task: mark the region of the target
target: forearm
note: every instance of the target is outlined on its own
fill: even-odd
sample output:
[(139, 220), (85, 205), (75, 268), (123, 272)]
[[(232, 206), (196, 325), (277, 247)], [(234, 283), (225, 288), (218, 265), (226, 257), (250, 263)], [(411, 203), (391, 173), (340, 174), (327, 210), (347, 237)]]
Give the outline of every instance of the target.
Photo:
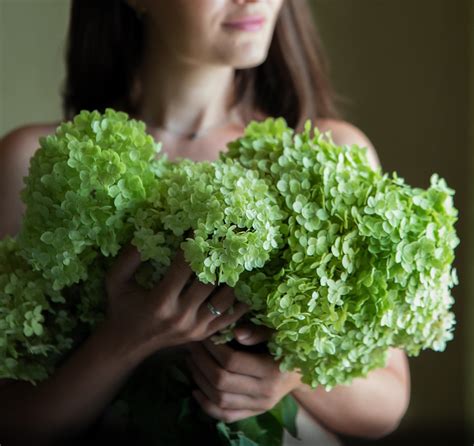
[(11, 438), (15, 444), (29, 444), (27, 438), (35, 440), (34, 444), (47, 444), (53, 440), (82, 433), (98, 419), (105, 408), (111, 401), (133, 370), (144, 358), (125, 342), (125, 336), (121, 339), (105, 325), (100, 325), (82, 344), (48, 379), (34, 386), (24, 381), (9, 384), (0, 389), (0, 439)]
[(311, 386), (302, 385), (291, 393), (296, 400), (319, 422), (331, 431), (347, 435), (370, 438), (377, 438), (387, 434), (396, 428), (405, 412), (408, 404), (409, 394), (405, 384), (396, 373), (389, 369), (379, 369), (370, 372), (366, 379), (357, 378), (348, 386), (339, 385), (327, 392), (322, 386), (312, 390)]

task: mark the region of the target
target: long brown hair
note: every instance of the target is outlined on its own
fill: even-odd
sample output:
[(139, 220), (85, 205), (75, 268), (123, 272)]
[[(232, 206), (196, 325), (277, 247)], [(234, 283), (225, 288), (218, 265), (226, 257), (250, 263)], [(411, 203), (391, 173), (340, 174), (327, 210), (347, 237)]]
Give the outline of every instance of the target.
[[(135, 74), (143, 59), (145, 34), (143, 22), (124, 0), (72, 0), (66, 56), (66, 78), (62, 94), (64, 118), (70, 119), (82, 109), (105, 111), (108, 106), (132, 114), (137, 114), (131, 96)], [(291, 127), (301, 130), (305, 120), (309, 118), (314, 123), (320, 118), (339, 118), (335, 103), (333, 90), (327, 75), (327, 63), (313, 19), (311, 10), (306, 0), (284, 0), (266, 60), (258, 66), (247, 69), (237, 69), (235, 73), (236, 102), (244, 104), (248, 119), (252, 119), (252, 112), (257, 110), (268, 116), (283, 116)]]

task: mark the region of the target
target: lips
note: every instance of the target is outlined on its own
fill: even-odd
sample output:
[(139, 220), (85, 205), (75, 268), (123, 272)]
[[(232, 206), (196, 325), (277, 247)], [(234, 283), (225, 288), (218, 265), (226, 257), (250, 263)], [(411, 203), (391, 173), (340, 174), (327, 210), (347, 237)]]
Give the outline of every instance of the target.
[(251, 30), (258, 30), (264, 25), (265, 21), (265, 17), (261, 16), (253, 16), (249, 17), (246, 17), (233, 20), (223, 23), (224, 26), (232, 29)]

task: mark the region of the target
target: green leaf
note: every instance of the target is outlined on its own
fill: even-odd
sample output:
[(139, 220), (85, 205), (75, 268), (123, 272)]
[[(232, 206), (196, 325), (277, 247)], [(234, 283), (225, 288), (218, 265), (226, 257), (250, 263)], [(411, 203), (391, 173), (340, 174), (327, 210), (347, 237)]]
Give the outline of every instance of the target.
[(219, 421), (216, 425), (217, 430), (220, 436), (224, 439), (230, 441), (231, 439), (230, 435), (231, 431), (230, 427), (225, 423), (223, 421)]
[(290, 394), (288, 394), (268, 412), (275, 417), (279, 424), (289, 432), (294, 438), (298, 438), (297, 433), (296, 419), (298, 410), (298, 404)]
[(298, 410), (298, 405), (294, 399), (291, 395), (286, 395), (282, 401), (283, 425), (284, 427), (293, 437), (298, 438), (297, 435), (296, 419)]
[(184, 418), (192, 413), (190, 403), (190, 398), (183, 398), (180, 402), (180, 409), (178, 417), (178, 422), (181, 422)]
[(250, 438), (256, 440), (265, 435), (266, 431), (260, 426), (257, 416), (252, 416), (235, 422), (230, 425), (233, 432), (241, 432)]
[(255, 442), (246, 437), (247, 436), (241, 435), (239, 433), (239, 439), (234, 444), (238, 445), (239, 446), (261, 446), (261, 444)]

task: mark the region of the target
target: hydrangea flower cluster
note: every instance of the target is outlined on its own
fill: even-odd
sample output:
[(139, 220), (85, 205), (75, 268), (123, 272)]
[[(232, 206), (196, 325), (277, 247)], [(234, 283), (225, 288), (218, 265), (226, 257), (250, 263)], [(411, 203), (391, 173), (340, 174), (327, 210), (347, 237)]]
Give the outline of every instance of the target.
[(281, 370), (301, 369), (304, 382), (313, 386), (320, 384), (329, 389), (337, 384), (348, 383), (356, 376), (365, 376), (372, 368), (384, 366), (388, 347), (402, 347), (409, 355), (416, 355), (423, 349), (444, 350), (446, 342), (453, 338), (454, 316), (449, 310), (454, 301), (449, 291), (457, 282), (456, 271), (451, 266), (454, 259), (454, 249), (459, 241), (453, 228), (457, 215), (452, 198), (454, 191), (448, 188), (445, 181), (433, 174), (430, 189), (411, 188), (395, 174), (390, 176), (370, 167), (365, 149), (354, 146), (337, 147), (328, 137), (306, 123), (304, 132), (297, 134), (281, 119), (249, 124), (243, 137), (229, 144), (229, 150), (221, 157), (235, 160), (266, 179), (282, 210), (288, 216), (283, 222), (286, 246), (274, 254), (274, 260), (257, 271), (245, 272), (236, 287), (239, 296), (258, 311), (253, 320), (277, 330), (268, 347), (276, 358), (281, 360)]
[[(201, 281), (208, 283), (223, 283), (234, 286), (243, 270), (249, 271), (265, 265), (271, 252), (283, 243), (279, 229), (279, 224), (284, 215), (277, 205), (273, 195), (268, 193), (268, 183), (258, 177), (258, 173), (248, 169), (230, 159), (213, 162), (195, 162), (183, 158), (179, 163), (166, 162), (165, 168), (157, 172), (157, 181), (148, 204), (130, 219), (135, 228), (134, 243), (142, 254), (143, 260), (151, 259), (153, 275), (151, 282), (158, 280), (164, 271), (172, 252), (170, 246), (182, 248), (186, 259)], [(184, 237), (191, 229), (193, 237)], [(143, 280), (144, 285), (150, 281)]]
[[(453, 191), (434, 174), (429, 190), (410, 187), (394, 174), (390, 177), (370, 167), (364, 149), (356, 146), (337, 146), (308, 121), (303, 132), (295, 133), (282, 118), (250, 123), (242, 137), (230, 143), (216, 162), (168, 161), (140, 121), (130, 120), (126, 114), (109, 109), (104, 113), (83, 111), (71, 121), (60, 125), (55, 134), (40, 139), (40, 147), (32, 159), (22, 198), (27, 207), (19, 237), (0, 241), (0, 376), (36, 381), (46, 378), (62, 358), (103, 318), (105, 309), (104, 276), (120, 248), (130, 241), (139, 249), (143, 262), (135, 278), (145, 288), (160, 280), (179, 246), (201, 282), (224, 283), (235, 288), (237, 297), (251, 305), (250, 320), (276, 330), (267, 346), (283, 370), (300, 369), (304, 383), (331, 388), (384, 365), (389, 346), (404, 348), (412, 356), (425, 349), (443, 350), (452, 336), (454, 320), (450, 290), (457, 280), (452, 264), (458, 240), (453, 227), (458, 214), (452, 203)], [(229, 339), (228, 332), (215, 340)]]
[[(53, 289), (49, 281), (44, 278), (40, 272), (33, 270), (23, 257), (19, 255), (16, 241), (8, 236), (0, 242), (0, 294), (1, 298), (0, 311), (0, 376), (7, 378), (14, 378), (33, 382), (45, 379), (54, 369), (55, 364), (60, 360), (62, 352), (69, 350), (73, 345), (73, 340), (69, 335), (72, 330), (70, 316), (62, 309), (65, 300), (59, 291)], [(50, 312), (54, 306), (54, 311)]]
[(21, 197), (27, 208), (25, 217), (18, 239), (20, 251), (35, 270), (41, 271), (45, 279), (51, 280), (54, 289), (58, 290), (87, 278), (89, 266), (99, 252), (104, 256), (115, 256), (123, 243), (131, 236), (130, 230), (125, 221), (141, 208), (156, 180), (150, 166), (160, 148), (150, 135), (146, 135), (144, 122), (129, 121), (127, 114), (108, 111), (103, 117), (97, 111), (80, 113), (72, 122), (65, 122), (58, 127), (56, 134), (41, 138), (40, 147), (31, 159), (30, 168)]

